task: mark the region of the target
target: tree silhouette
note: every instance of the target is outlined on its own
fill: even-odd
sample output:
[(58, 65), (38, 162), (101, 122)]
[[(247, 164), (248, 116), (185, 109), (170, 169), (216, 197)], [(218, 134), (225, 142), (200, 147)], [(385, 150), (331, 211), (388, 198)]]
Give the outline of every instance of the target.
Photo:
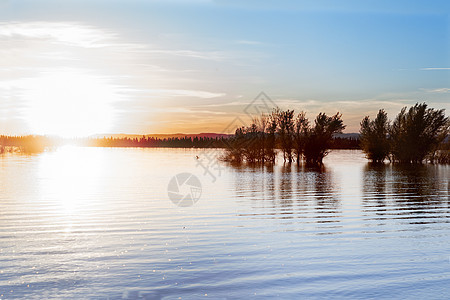
[(276, 140), (277, 122), (277, 118), (275, 112), (272, 112), (268, 117), (268, 123), (266, 131), (267, 131), (266, 148), (265, 152), (267, 160), (267, 161), (271, 162), (275, 162), (277, 152), (276, 151)]
[(426, 157), (437, 149), (439, 145), (449, 134), (450, 122), (447, 116), (445, 118), (444, 109), (436, 110), (431, 108), (427, 108), (427, 104), (423, 103), (417, 103), (407, 111), (406, 106), (402, 109), (395, 119), (390, 129), (390, 136), (392, 143), (392, 154), (394, 161), (406, 163), (422, 163)]
[(279, 141), (280, 141), (280, 147), (282, 151), (283, 155), (284, 161), (293, 162), (293, 152), (292, 154), (293, 146), (294, 124), (294, 110), (288, 110), (284, 111), (277, 109), (276, 113), (277, 117)]
[(296, 156), (297, 163), (299, 164), (302, 159), (302, 158), (306, 143), (306, 138), (308, 134), (309, 124), (309, 122), (304, 111), (303, 113), (303, 111), (298, 114), (296, 119), (295, 120), (294, 144), (294, 152)]
[(282, 151), (284, 161), (289, 163), (294, 161), (294, 152), (298, 163), (303, 160), (310, 164), (322, 164), (322, 160), (333, 146), (346, 145), (342, 142), (338, 143), (334, 143), (333, 135), (337, 133), (341, 133), (345, 127), (339, 113), (331, 117), (321, 112), (315, 120), (315, 126), (311, 127), (309, 122), (306, 118), (304, 112), (299, 113), (294, 121), (294, 110), (289, 110), (283, 111), (277, 108), (269, 115), (261, 115), (258, 119), (254, 119), (252, 124), (247, 127), (242, 127), (237, 129), (234, 136), (227, 140), (228, 147), (226, 149), (223, 159), (225, 160), (239, 163), (245, 161), (250, 163), (261, 162), (275, 162), (276, 152), (276, 146)]
[(360, 142), (362, 150), (365, 152), (368, 159), (374, 162), (382, 162), (389, 157), (390, 147), (388, 138), (389, 128), (390, 127), (388, 119), (387, 114), (383, 109), (380, 109), (374, 121), (371, 121), (368, 115), (361, 121), (360, 136)]
[(305, 162), (309, 164), (322, 164), (323, 158), (328, 154), (331, 147), (333, 135), (337, 133), (341, 133), (346, 126), (343, 123), (342, 118), (342, 114), (338, 113), (332, 116), (328, 116), (324, 113), (319, 113), (314, 122), (315, 123), (314, 127), (309, 127), (306, 132), (305, 144), (303, 152)]

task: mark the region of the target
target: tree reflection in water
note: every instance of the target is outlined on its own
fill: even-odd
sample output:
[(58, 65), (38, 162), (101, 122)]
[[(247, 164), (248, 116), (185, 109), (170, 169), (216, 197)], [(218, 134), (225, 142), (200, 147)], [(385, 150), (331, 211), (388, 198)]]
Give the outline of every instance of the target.
[(409, 220), (409, 224), (429, 224), (438, 222), (442, 222), (447, 218), (449, 211), (449, 202), (448, 179), (444, 170), (448, 166), (430, 165), (401, 165), (367, 164), (364, 169), (363, 188), (363, 210), (369, 219), (383, 218), (388, 219)]
[(340, 194), (333, 179), (333, 174), (323, 166), (317, 167), (305, 167), (307, 166), (286, 163), (281, 165), (254, 166), (250, 165), (240, 165), (234, 166), (235, 178), (235, 187), (238, 200), (244, 205), (251, 205), (252, 216), (257, 216), (261, 218), (288, 219), (303, 218), (308, 223), (334, 223), (339, 222), (342, 214), (340, 202)]

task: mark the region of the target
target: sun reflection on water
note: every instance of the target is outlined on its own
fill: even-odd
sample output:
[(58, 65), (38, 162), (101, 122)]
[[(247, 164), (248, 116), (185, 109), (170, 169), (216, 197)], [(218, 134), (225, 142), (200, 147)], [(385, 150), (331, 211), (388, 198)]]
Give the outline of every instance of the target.
[(40, 157), (38, 170), (39, 186), (39, 199), (53, 206), (58, 208), (58, 212), (68, 215), (80, 215), (87, 212), (92, 200), (92, 195), (98, 194), (97, 189), (101, 186), (101, 182), (105, 174), (105, 158), (100, 149), (71, 146), (64, 146), (59, 148), (54, 153), (45, 153)]

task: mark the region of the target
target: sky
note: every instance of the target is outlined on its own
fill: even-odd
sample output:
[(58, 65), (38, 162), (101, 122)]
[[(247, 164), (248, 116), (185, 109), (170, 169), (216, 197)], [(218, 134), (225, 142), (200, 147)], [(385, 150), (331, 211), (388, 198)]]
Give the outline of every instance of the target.
[(59, 135), (67, 137), (115, 133), (141, 134), (162, 133), (232, 132), (236, 126), (247, 124), (252, 116), (246, 106), (259, 103), (256, 98), (262, 91), (272, 100), (269, 105), (306, 112), (311, 120), (320, 112), (330, 114), (342, 112), (347, 132), (358, 132), (361, 119), (366, 115), (374, 117), (380, 108), (384, 108), (392, 120), (402, 107), (424, 102), (435, 108), (450, 110), (450, 2), (445, 0), (414, 1), (410, 0), (277, 1), (173, 0), (158, 1), (116, 0), (65, 0), (0, 0), (0, 134), (18, 135), (27, 134)]

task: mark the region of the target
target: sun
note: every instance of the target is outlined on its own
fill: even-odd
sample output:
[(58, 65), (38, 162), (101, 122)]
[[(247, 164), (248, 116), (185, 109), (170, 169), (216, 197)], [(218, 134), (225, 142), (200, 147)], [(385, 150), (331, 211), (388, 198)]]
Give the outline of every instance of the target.
[(97, 133), (106, 133), (111, 128), (114, 116), (113, 103), (118, 100), (118, 96), (113, 85), (108, 82), (107, 78), (92, 74), (85, 70), (64, 68), (45, 72), (30, 80), (27, 90), (27, 120), (30, 130), (33, 134), (54, 135), (66, 138), (88, 136)]

